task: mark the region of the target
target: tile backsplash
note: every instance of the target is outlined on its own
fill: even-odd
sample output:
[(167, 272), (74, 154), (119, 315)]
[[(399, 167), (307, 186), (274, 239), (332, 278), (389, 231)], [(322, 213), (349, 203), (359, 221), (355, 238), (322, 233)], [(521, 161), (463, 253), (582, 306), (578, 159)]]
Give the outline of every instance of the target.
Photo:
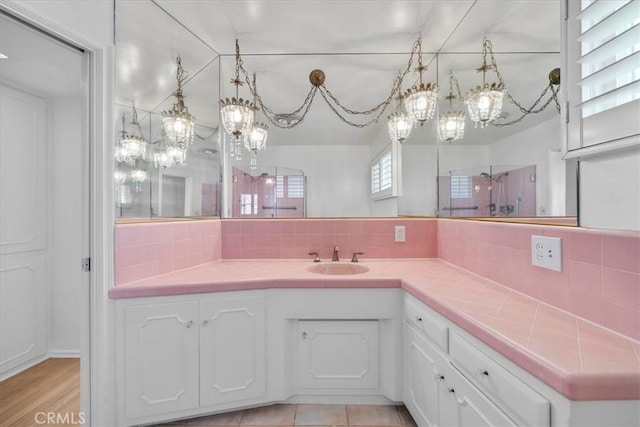
[(116, 284), (126, 283), (194, 266), (200, 264), (213, 261), (221, 258), (221, 245), (220, 238), (221, 220), (210, 220), (117, 224), (115, 228), (115, 278)]
[[(287, 219), (259, 220), (244, 219), (236, 220), (223, 220), (222, 225), (222, 257), (226, 259), (311, 259), (308, 253), (312, 251), (319, 252), (321, 260), (331, 260), (334, 245), (338, 245), (340, 260), (350, 260), (353, 252), (365, 252), (360, 258), (364, 260), (368, 258), (437, 258), (437, 220), (424, 218), (408, 219), (373, 219), (346, 218), (344, 219)], [(406, 242), (394, 242), (394, 226), (406, 226)]]
[[(637, 232), (619, 233), (579, 228), (439, 219), (438, 224), (438, 257), (444, 260), (552, 305), (636, 339), (640, 339), (640, 236)], [(557, 272), (531, 266), (531, 235), (542, 235), (562, 238), (563, 271)]]
[[(353, 251), (366, 252), (359, 258), (438, 258), (596, 323), (636, 339), (640, 339), (640, 236), (638, 232), (621, 233), (580, 228), (431, 218), (346, 218), (342, 219), (235, 219), (123, 224), (116, 225), (115, 236), (116, 284), (126, 283), (221, 259), (310, 259), (308, 251), (318, 251), (323, 261), (331, 260), (333, 245), (340, 246), (340, 260), (349, 261)], [(562, 237), (563, 268), (561, 273), (531, 266), (531, 235)], [(394, 242), (394, 228), (399, 225), (406, 227), (406, 242)]]

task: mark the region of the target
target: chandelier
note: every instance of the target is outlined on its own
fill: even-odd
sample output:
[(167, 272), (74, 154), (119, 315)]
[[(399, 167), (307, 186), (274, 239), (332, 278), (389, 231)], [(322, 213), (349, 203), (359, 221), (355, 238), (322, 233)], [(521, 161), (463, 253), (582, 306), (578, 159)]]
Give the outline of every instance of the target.
[(399, 96), (398, 110), (390, 115), (388, 118), (388, 129), (390, 138), (392, 141), (402, 143), (410, 136), (411, 131), (414, 126), (414, 116), (409, 115), (403, 108), (402, 95)]
[(427, 67), (422, 64), (421, 38), (417, 40), (418, 49), (418, 65), (417, 69), (419, 73), (419, 84), (412, 87), (405, 93), (404, 105), (409, 116), (422, 125), (428, 120), (432, 118), (436, 109), (437, 100), (440, 95), (437, 84), (427, 83), (423, 83), (423, 73)]
[(143, 158), (146, 152), (147, 146), (147, 142), (142, 135), (140, 125), (137, 120), (137, 112), (134, 104), (132, 108), (132, 120), (130, 123), (133, 128), (133, 133), (127, 133), (125, 126), (125, 115), (122, 116), (122, 129), (121, 134), (116, 143), (114, 154), (116, 161), (121, 164), (135, 165), (136, 161)]
[(138, 192), (142, 191), (142, 186), (143, 184), (146, 180), (148, 175), (147, 172), (141, 169), (135, 169), (131, 171), (130, 176), (135, 185), (135, 191)]
[[(445, 113), (440, 114), (438, 124), (439, 135), (440, 139), (449, 143), (453, 141), (462, 139), (464, 135), (465, 123), (465, 115), (464, 111), (453, 111), (453, 100), (461, 97), (459, 85), (457, 79), (450, 72), (449, 87), (449, 95), (445, 97), (449, 102), (449, 110)], [(456, 97), (453, 93), (453, 89), (454, 83), (457, 90), (458, 96)]]
[(187, 149), (184, 146), (167, 141), (165, 138), (161, 138), (153, 155), (154, 166), (157, 168), (161, 168), (165, 169), (169, 167), (183, 164), (186, 160), (186, 153)]
[[(482, 73), (482, 84), (471, 90), (466, 95), (465, 100), (471, 120), (474, 122), (475, 126), (483, 128), (499, 117), (502, 110), (502, 103), (505, 92), (504, 84), (501, 78), (496, 82), (490, 84), (486, 82), (486, 71), (493, 70), (497, 72), (497, 68), (493, 54), (491, 42), (485, 37), (483, 39), (482, 46), (483, 64), (475, 70)], [(492, 64), (487, 65), (487, 55), (489, 52)]]
[[(268, 135), (268, 127), (266, 124), (254, 121), (249, 131), (245, 133), (245, 138), (244, 143), (245, 147), (250, 153), (250, 169), (256, 169), (257, 165), (257, 152), (265, 148)], [(253, 87), (256, 88), (256, 75), (254, 72), (253, 77)], [(254, 106), (255, 104), (255, 98), (254, 100)]]
[(225, 131), (230, 134), (235, 138), (235, 155), (237, 160), (241, 153), (241, 141), (246, 132), (250, 130), (253, 120), (255, 106), (248, 100), (244, 100), (238, 96), (239, 88), (243, 83), (240, 79), (240, 72), (242, 65), (242, 60), (240, 56), (239, 43), (236, 38), (236, 60), (235, 77), (229, 82), (235, 86), (235, 96), (230, 99), (220, 100), (221, 116)]
[(177, 69), (176, 73), (177, 89), (173, 94), (176, 98), (176, 102), (170, 110), (162, 112), (163, 117), (163, 127), (166, 134), (170, 140), (185, 147), (189, 146), (193, 141), (194, 135), (195, 117), (191, 115), (184, 103), (184, 96), (182, 92), (182, 84), (187, 78), (181, 64), (181, 58), (177, 56)]

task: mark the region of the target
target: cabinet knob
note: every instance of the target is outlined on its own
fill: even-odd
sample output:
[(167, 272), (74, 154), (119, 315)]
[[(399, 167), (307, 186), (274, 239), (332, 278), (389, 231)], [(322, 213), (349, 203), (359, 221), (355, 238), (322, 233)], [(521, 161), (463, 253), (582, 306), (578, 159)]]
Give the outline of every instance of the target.
[(191, 326), (192, 326), (194, 322), (191, 320), (187, 322), (186, 325), (187, 328), (191, 328)]
[(301, 339), (305, 339), (307, 338), (307, 334), (306, 332), (302, 332), (301, 337), (303, 338)]
[(479, 375), (481, 375), (487, 377), (489, 376), (489, 372), (486, 370), (480, 370), (478, 371)]
[(418, 317), (420, 316), (416, 317), (416, 321), (418, 322), (422, 322), (423, 321), (422, 317)]
[(450, 393), (456, 394), (455, 393), (455, 389), (453, 388), (449, 388), (446, 390)]
[(209, 319), (206, 319), (202, 321), (202, 325), (203, 327), (208, 325), (209, 323)]

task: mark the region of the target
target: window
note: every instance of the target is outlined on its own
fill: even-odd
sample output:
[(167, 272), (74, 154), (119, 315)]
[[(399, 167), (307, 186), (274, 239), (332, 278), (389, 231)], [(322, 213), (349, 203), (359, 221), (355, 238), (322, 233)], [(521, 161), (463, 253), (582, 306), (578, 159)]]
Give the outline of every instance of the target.
[(374, 159), (371, 163), (371, 195), (373, 199), (378, 199), (397, 196), (399, 195), (400, 182), (399, 175), (399, 142), (389, 146), (378, 155)]
[(240, 197), (241, 206), (240, 207), (240, 215), (257, 215), (258, 211), (258, 205), (257, 194), (241, 194)]
[(569, 149), (586, 147), (602, 143), (633, 139), (637, 141), (640, 134), (640, 122), (637, 118), (640, 113), (640, 0), (582, 0), (578, 2), (568, 1), (569, 12), (568, 27), (569, 37), (573, 44), (569, 44), (569, 82), (568, 97), (573, 111), (569, 113)]
[(467, 199), (472, 198), (472, 176), (450, 176), (450, 195), (451, 199)]
[(304, 175), (291, 175), (289, 176), (276, 176), (276, 185), (275, 192), (277, 198), (304, 198)]

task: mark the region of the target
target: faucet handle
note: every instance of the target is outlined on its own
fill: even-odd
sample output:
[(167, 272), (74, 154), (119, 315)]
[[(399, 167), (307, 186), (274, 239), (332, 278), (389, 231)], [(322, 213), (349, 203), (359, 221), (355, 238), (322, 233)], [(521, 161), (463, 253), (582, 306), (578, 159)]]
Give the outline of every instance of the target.
[(308, 254), (312, 256), (314, 256), (313, 262), (317, 263), (321, 262), (319, 255), (319, 252), (316, 252), (310, 251)]
[(355, 253), (354, 251), (352, 257), (351, 262), (359, 262), (358, 258), (357, 257), (358, 255), (362, 255), (366, 254), (364, 252), (356, 251)]

